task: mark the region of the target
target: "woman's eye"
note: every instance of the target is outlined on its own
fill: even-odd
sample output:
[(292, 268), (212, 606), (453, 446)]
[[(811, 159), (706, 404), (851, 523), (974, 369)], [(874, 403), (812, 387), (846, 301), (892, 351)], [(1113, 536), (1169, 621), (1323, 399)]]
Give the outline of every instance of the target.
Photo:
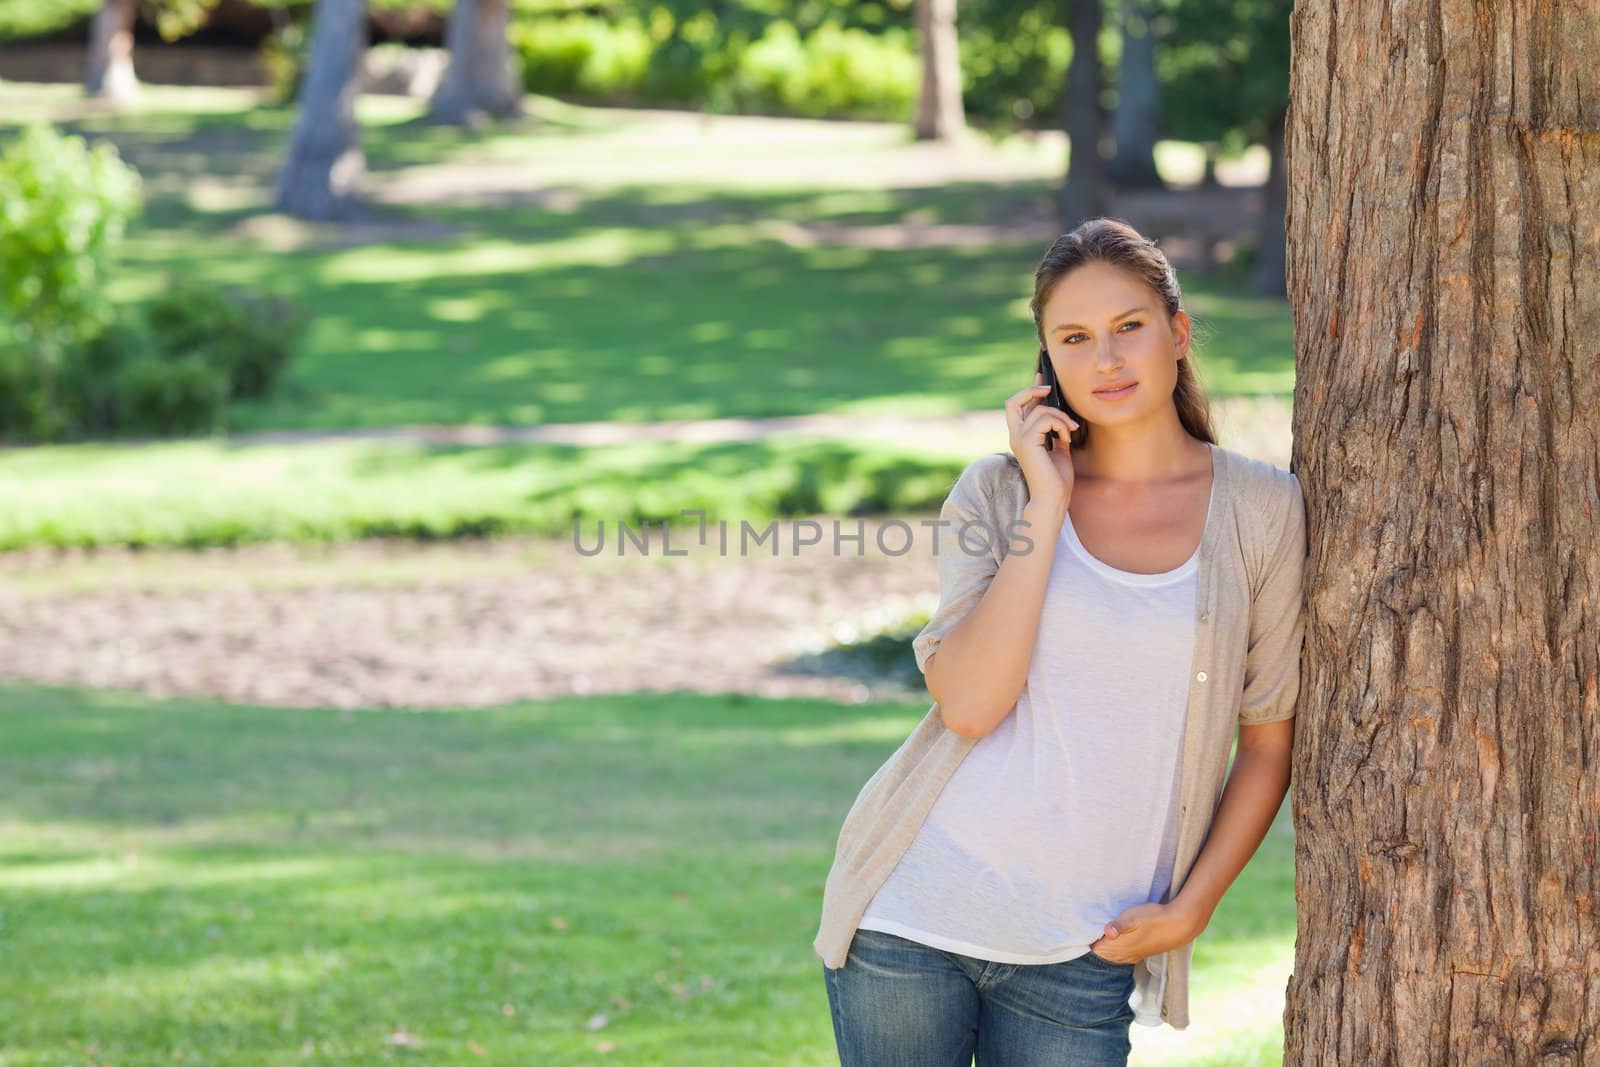
[[(1075, 344), (1078, 338), (1087, 336), (1081, 333), (1074, 333), (1063, 338), (1063, 343), (1068, 345)], [(1122, 332), (1123, 328), (1131, 326), (1137, 328), (1143, 324), (1137, 320), (1131, 320), (1118, 327), (1118, 332)]]

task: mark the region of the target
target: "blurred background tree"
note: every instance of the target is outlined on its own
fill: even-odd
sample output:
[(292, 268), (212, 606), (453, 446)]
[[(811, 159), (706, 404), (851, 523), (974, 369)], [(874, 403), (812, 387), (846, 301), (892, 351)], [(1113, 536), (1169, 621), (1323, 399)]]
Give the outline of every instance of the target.
[(1250, 144), (1266, 145), (1270, 161), (1257, 244), (1253, 285), (1266, 295), (1284, 295), (1286, 240), (1284, 221), (1287, 206), (1283, 156), (1285, 118), (1287, 114), (1290, 52), (1289, 18), (1293, 0), (1253, 0), (1249, 4), (1228, 0), (1180, 0), (1167, 13), (1170, 23), (1159, 67), (1161, 123), (1168, 136), (1207, 144), (1210, 161), (1219, 150), (1237, 151)]

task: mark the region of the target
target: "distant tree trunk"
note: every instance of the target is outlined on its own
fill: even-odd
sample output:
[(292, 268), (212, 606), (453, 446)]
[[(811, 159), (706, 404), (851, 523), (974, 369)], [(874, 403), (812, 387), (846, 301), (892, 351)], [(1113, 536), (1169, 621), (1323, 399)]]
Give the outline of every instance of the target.
[(1200, 184), (1202, 188), (1212, 189), (1219, 187), (1216, 171), (1216, 165), (1220, 148), (1219, 143), (1214, 141), (1206, 141), (1201, 143), (1204, 153), (1203, 171)]
[(1119, 71), (1117, 103), (1112, 122), (1115, 152), (1108, 166), (1108, 173), (1115, 186), (1126, 188), (1164, 188), (1164, 183), (1155, 165), (1154, 150), (1159, 129), (1158, 86), (1156, 64), (1156, 38), (1152, 22), (1153, 6), (1149, 0), (1124, 0), (1122, 20), (1122, 53)]
[(1262, 192), (1263, 211), (1260, 222), (1258, 258), (1255, 271), (1254, 288), (1263, 295), (1283, 297), (1286, 293), (1286, 242), (1285, 219), (1287, 208), (1287, 189), (1283, 156), (1286, 114), (1282, 111), (1274, 117), (1269, 126), (1268, 147), (1270, 160), (1268, 177)]
[(307, 220), (327, 220), (345, 215), (355, 204), (356, 187), (365, 165), (353, 108), (359, 92), (360, 60), (366, 45), (365, 0), (316, 0), (311, 51), (299, 94), (300, 111), (277, 187), (276, 206), (281, 211)]
[(522, 89), (518, 68), (512, 55), (508, 35), (509, 12), (507, 0), (455, 0), (446, 28), (446, 45), (449, 56), (448, 64), (430, 104), (430, 117), (436, 122), (461, 125), (475, 123), (485, 114), (505, 118), (522, 114)]
[(946, 140), (961, 137), (966, 128), (963, 103), (958, 39), (956, 26), (957, 0), (916, 0), (915, 10), (921, 53), (922, 75), (915, 131), (917, 140)]
[(1105, 170), (1100, 145), (1104, 130), (1104, 117), (1099, 98), (1102, 85), (1102, 75), (1098, 49), (1098, 38), (1102, 22), (1100, 0), (1063, 0), (1073, 48), (1064, 103), (1063, 121), (1069, 144), (1069, 166), (1058, 204), (1061, 228), (1068, 231), (1086, 218), (1103, 215), (1106, 209)]
[(133, 46), (133, 28), (137, 13), (135, 0), (104, 0), (91, 21), (85, 80), (85, 94), (119, 102), (130, 100), (137, 95), (139, 86), (132, 60)]
[(1600, 12), (1592, 4), (1299, 0), (1292, 17), (1293, 61), (1287, 136), (1288, 280), (1298, 350), (1293, 461), (1305, 492), (1311, 531), (1305, 653), (1293, 768), (1299, 926), (1284, 1015), (1287, 1066), (1580, 1065), (1600, 1063), (1600, 116), (1592, 67), (1600, 51)]

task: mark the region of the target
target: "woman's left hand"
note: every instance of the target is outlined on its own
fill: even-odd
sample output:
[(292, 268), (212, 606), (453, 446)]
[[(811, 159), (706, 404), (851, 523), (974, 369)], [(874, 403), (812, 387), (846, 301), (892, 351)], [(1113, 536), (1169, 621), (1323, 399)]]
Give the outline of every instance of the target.
[(1187, 908), (1174, 902), (1138, 904), (1125, 910), (1106, 926), (1104, 935), (1090, 946), (1091, 950), (1104, 959), (1116, 963), (1132, 963), (1193, 941), (1203, 930), (1206, 922)]

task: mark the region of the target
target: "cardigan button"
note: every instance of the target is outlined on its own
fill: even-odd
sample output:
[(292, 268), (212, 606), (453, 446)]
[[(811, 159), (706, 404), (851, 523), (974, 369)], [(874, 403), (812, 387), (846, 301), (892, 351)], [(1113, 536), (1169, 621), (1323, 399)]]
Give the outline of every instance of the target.
[(1167, 1008), (1163, 1006), (1161, 1013), (1163, 1017), (1167, 1017), (1169, 1013)]
[(1199, 617), (1199, 621), (1203, 623), (1208, 622), (1209, 618), (1209, 612), (1202, 612)]
[(1205, 682), (1208, 677), (1207, 673), (1204, 671), (1200, 671), (1197, 675), (1197, 679), (1201, 682)]

